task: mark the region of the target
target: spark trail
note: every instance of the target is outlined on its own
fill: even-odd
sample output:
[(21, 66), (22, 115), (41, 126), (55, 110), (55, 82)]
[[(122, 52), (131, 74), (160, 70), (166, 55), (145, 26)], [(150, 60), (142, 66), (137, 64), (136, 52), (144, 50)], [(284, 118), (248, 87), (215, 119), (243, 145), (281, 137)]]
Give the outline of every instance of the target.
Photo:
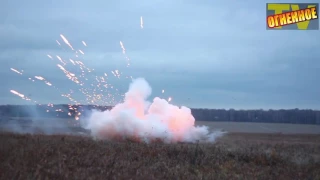
[(60, 36), (65, 43), (66, 44), (73, 50), (74, 50), (72, 46), (69, 42), (65, 37), (64, 35), (60, 34)]
[(140, 20), (140, 26), (142, 30), (143, 28), (143, 17), (141, 15)]
[(127, 67), (131, 66), (130, 65), (130, 59), (126, 54), (126, 50), (121, 40), (120, 42), (120, 46), (122, 50), (122, 52), (125, 56), (125, 58), (127, 61)]
[[(112, 84), (107, 82), (108, 77), (106, 72), (102, 76), (98, 76), (91, 73), (95, 70), (87, 67), (85, 65), (80, 59), (70, 59), (66, 60), (59, 55), (54, 55), (58, 61), (57, 67), (63, 72), (68, 79), (80, 86), (80, 87), (77, 91), (83, 94), (86, 98), (86, 102), (81, 103), (94, 104), (109, 105), (116, 104), (115, 95), (122, 96), (117, 88), (115, 88)], [(57, 87), (53, 86), (53, 84), (41, 76), (34, 76), (34, 79), (30, 77), (27, 79), (33, 82), (36, 80), (43, 81), (46, 85), (51, 86), (57, 90), (57, 92), (61, 94), (61, 96), (67, 98), (70, 102), (79, 106), (80, 102), (71, 96), (76, 92), (72, 90), (68, 93), (63, 92)], [(77, 56), (78, 51), (82, 55), (86, 54), (81, 50), (75, 51), (71, 44), (64, 35), (60, 34), (61, 39), (73, 50)], [(31, 99), (16, 91), (12, 89), (11, 93), (15, 94), (25, 100), (31, 100)], [(66, 68), (72, 68), (70, 65), (80, 69), (80, 74), (73, 73)], [(122, 73), (121, 74), (119, 70), (115, 70), (110, 72), (119, 79)], [(12, 71), (18, 74), (23, 75), (22, 71), (18, 71), (17, 69), (11, 68), (11, 72)], [(86, 82), (91, 82), (88, 84), (92, 88), (83, 87)], [(55, 60), (52, 55), (48, 54), (46, 56), (52, 60)], [(61, 43), (56, 39), (57, 44), (61, 47)], [(82, 43), (86, 48), (87, 44), (82, 40)], [(70, 109), (77, 111), (74, 107), (73, 109), (69, 103)], [(74, 118), (79, 119), (79, 115)], [(89, 80), (94, 78), (94, 81)], [(80, 112), (78, 113), (76, 114), (81, 114)], [(110, 88), (112, 91), (111, 93)]]

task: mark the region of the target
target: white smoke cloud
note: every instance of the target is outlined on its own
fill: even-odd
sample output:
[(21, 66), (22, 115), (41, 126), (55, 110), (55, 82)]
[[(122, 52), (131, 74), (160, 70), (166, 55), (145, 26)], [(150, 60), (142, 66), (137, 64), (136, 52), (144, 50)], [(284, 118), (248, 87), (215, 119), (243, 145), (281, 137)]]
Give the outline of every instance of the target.
[(91, 130), (92, 136), (99, 139), (112, 140), (120, 140), (129, 139), (146, 142), (151, 142), (156, 140), (160, 140), (167, 143), (184, 142), (192, 142), (201, 141), (212, 142), (224, 133), (217, 131), (210, 134), (208, 127), (204, 126), (199, 127), (195, 127), (195, 118), (193, 117), (189, 108), (183, 106), (180, 108), (169, 103), (165, 100), (158, 97), (154, 98), (153, 102), (151, 103), (146, 100), (151, 94), (152, 90), (148, 83), (142, 78), (138, 78), (131, 83), (129, 90), (125, 95), (125, 99), (123, 103), (116, 105), (113, 109), (102, 112), (97, 111), (93, 111), (91, 117), (86, 122), (86, 128)]

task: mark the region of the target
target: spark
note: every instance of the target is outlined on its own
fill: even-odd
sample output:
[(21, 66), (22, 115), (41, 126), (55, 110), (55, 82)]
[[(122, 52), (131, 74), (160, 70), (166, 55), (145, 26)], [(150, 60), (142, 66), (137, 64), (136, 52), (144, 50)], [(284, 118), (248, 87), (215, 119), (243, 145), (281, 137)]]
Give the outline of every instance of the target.
[(68, 78), (69, 79), (78, 84), (80, 83), (80, 82), (76, 76), (74, 76), (76, 75), (66, 70), (62, 65), (58, 64), (57, 66), (63, 71)]
[(123, 44), (121, 40), (120, 42), (120, 45), (122, 49), (123, 54), (125, 54), (125, 49)]
[(63, 61), (61, 57), (57, 55), (58, 56), (56, 56), (59, 61), (64, 65), (66, 65), (66, 62)]
[(23, 74), (19, 71), (13, 68), (10, 68), (11, 70), (21, 75)]
[(71, 59), (69, 59), (72, 64), (75, 65), (75, 61)]
[(15, 90), (10, 90), (10, 92), (20, 97), (25, 100), (30, 101), (31, 99), (27, 97), (23, 94), (18, 92)]
[(39, 76), (35, 76), (36, 79), (41, 80), (45, 80), (43, 77)]
[(61, 46), (60, 42), (57, 40), (56, 41), (59, 46)]
[(111, 71), (114, 76), (120, 78), (120, 74), (118, 70), (114, 70), (116, 71)]
[(22, 94), (14, 90), (10, 90), (10, 92), (22, 98), (26, 97), (23, 95), (25, 94)]
[(162, 90), (162, 93), (164, 93), (164, 90)]
[(84, 55), (84, 52), (81, 50), (79, 50), (80, 53)]
[(66, 44), (73, 50), (74, 50), (72, 46), (69, 42), (64, 36), (65, 35), (60, 34), (60, 36), (65, 43)]
[(127, 61), (127, 67), (131, 66), (130, 65), (129, 60), (130, 62), (130, 57), (129, 59), (127, 55), (126, 57), (126, 51), (124, 46), (122, 42), (123, 41), (120, 41), (120, 45), (122, 49), (122, 53), (124, 54)]
[(29, 80), (34, 82), (35, 81), (31, 78), (28, 78)]
[(51, 59), (53, 59), (51, 55), (48, 54), (47, 56)]
[(168, 101), (169, 103), (172, 99), (170, 96), (168, 99)]
[(143, 17), (141, 15), (140, 20), (140, 26), (142, 30), (143, 28)]
[(82, 43), (84, 46), (88, 46), (87, 45), (85, 41), (82, 41)]

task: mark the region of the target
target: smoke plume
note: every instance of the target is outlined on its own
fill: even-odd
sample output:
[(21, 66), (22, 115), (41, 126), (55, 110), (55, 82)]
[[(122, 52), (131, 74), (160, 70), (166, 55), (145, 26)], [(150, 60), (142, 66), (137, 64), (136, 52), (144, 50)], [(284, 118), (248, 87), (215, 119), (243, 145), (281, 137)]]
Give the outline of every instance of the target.
[(199, 127), (195, 127), (195, 120), (189, 108), (183, 106), (180, 108), (169, 103), (165, 100), (158, 97), (154, 98), (152, 103), (148, 102), (147, 99), (151, 94), (151, 88), (147, 82), (142, 78), (140, 78), (133, 80), (125, 96), (124, 102), (116, 105), (113, 109), (102, 112), (97, 111), (93, 111), (89, 119), (87, 119), (85, 128), (90, 130), (93, 137), (104, 140), (123, 140), (128, 139), (143, 142), (147, 142), (160, 141), (168, 143), (183, 142), (193, 142), (200, 141), (213, 142), (217, 137), (222, 135), (223, 133), (219, 131), (210, 133), (208, 127), (204, 126)]

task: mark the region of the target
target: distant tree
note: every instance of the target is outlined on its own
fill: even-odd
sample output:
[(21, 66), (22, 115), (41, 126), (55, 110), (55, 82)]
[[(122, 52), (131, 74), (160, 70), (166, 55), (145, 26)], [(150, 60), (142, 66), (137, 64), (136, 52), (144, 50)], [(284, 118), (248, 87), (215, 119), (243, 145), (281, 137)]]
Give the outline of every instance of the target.
[[(265, 111), (261, 109), (257, 110), (240, 110), (228, 109), (230, 110), (222, 109), (200, 109), (194, 108), (190, 110), (197, 121), (222, 121), (245, 122), (256, 122), (279, 123), (308, 124), (316, 124), (320, 125), (320, 111), (316, 110), (304, 109), (293, 109), (283, 110), (285, 109), (274, 110), (270, 109)], [(69, 106), (65, 104), (57, 105), (53, 108), (43, 105), (0, 105), (0, 117), (30, 117), (34, 116), (43, 117), (50, 117), (69, 118), (68, 112), (70, 112), (72, 118), (77, 113), (72, 109), (75, 108), (82, 113), (82, 115), (86, 116), (88, 111), (95, 109), (101, 111), (110, 110), (113, 106), (105, 106), (83, 105), (74, 105), (73, 108), (69, 109)], [(64, 112), (55, 111), (55, 109), (60, 109)]]

